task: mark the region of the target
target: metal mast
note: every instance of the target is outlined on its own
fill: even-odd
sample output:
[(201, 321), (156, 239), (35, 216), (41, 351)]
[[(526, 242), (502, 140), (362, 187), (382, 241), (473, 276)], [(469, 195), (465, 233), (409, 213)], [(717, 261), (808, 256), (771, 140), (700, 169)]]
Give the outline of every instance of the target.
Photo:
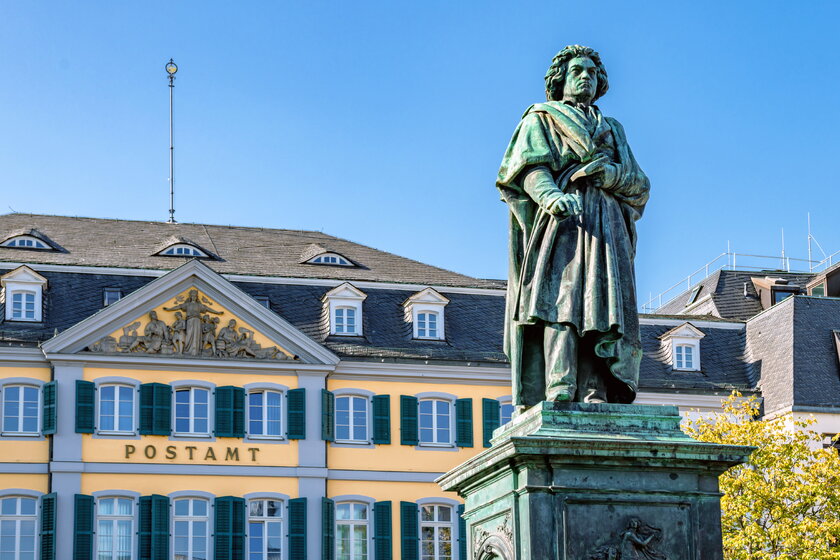
[(165, 65), (165, 69), (168, 75), (169, 85), (169, 119), (170, 145), (169, 160), (170, 166), (169, 175), (170, 193), (169, 218), (168, 223), (176, 223), (174, 215), (174, 158), (173, 125), (173, 95), (175, 75), (178, 69), (177, 66), (171, 58), (170, 61)]

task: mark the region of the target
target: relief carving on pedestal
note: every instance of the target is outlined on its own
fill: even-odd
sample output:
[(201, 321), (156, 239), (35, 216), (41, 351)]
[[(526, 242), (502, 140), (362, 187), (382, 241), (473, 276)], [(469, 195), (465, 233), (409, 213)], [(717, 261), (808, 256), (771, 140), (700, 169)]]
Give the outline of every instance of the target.
[(89, 351), (97, 353), (125, 353), (156, 354), (172, 356), (283, 360), (298, 358), (275, 346), (264, 347), (255, 340), (254, 331), (244, 326), (237, 326), (237, 319), (231, 319), (217, 332), (221, 319), (211, 315), (223, 315), (227, 312), (213, 309), (214, 303), (204, 296), (200, 296), (198, 290), (191, 289), (186, 296), (178, 296), (171, 307), (163, 307), (163, 311), (175, 313), (169, 325), (159, 318), (156, 311), (150, 311), (142, 335), (137, 334), (142, 322), (138, 320), (121, 329), (123, 333), (118, 340), (113, 336), (106, 336), (88, 347)]
[(515, 557), (513, 546), (513, 530), (511, 525), (512, 521), (510, 511), (505, 516), (501, 524), (492, 533), (483, 528), (476, 529), (473, 541), (474, 544), (473, 555), (474, 560), (513, 560)]
[(662, 529), (642, 523), (639, 519), (634, 517), (629, 519), (627, 526), (618, 539), (612, 544), (599, 547), (589, 554), (588, 560), (669, 560), (665, 554), (656, 550), (658, 544), (662, 537)]

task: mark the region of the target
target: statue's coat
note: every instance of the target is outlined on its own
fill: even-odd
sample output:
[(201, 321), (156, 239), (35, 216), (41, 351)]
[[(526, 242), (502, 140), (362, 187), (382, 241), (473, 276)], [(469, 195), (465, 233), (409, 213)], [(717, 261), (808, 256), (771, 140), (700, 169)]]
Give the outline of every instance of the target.
[[(641, 351), (635, 291), (634, 264), (636, 238), (635, 223), (641, 216), (649, 195), (649, 181), (636, 162), (628, 145), (622, 126), (614, 119), (604, 118), (595, 106), (579, 108), (553, 101), (534, 105), (526, 111), (507, 148), (497, 179), (502, 198), (510, 207), (510, 261), (505, 330), (505, 350), (513, 365), (513, 404), (523, 404), (522, 387), (542, 380), (523, 379), (522, 356), (524, 327), (541, 321), (573, 325), (579, 337), (596, 336), (595, 352), (609, 364), (608, 402), (632, 402), (637, 388)], [(568, 193), (578, 192), (582, 198), (582, 215), (560, 219), (543, 211), (522, 187), (523, 171), (534, 166), (545, 166), (550, 169), (559, 188)], [(586, 186), (581, 181), (569, 182), (570, 177), (585, 164), (605, 154), (621, 165), (622, 173), (615, 186), (607, 190)]]

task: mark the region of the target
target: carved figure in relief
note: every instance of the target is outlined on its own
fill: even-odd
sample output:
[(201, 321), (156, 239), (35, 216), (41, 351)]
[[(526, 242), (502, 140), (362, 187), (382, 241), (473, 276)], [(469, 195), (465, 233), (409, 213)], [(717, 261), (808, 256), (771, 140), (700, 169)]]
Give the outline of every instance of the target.
[(123, 335), (119, 338), (118, 347), (122, 350), (126, 350), (131, 348), (136, 342), (138, 338), (137, 331), (141, 323), (137, 321), (123, 328)]
[(655, 549), (655, 544), (661, 540), (662, 534), (661, 529), (643, 523), (637, 518), (630, 518), (627, 527), (621, 534), (619, 544), (602, 546), (598, 548), (589, 555), (589, 560), (669, 560), (665, 554)]
[(202, 314), (212, 313), (220, 316), (224, 312), (215, 310), (206, 305), (199, 300), (198, 291), (193, 289), (188, 292), (188, 296), (185, 301), (170, 308), (163, 307), (167, 311), (184, 311), (186, 318), (185, 340), (184, 343), (183, 352), (195, 356), (200, 355), (202, 348)]
[(217, 356), (224, 357), (232, 356), (236, 350), (238, 343), (238, 336), (236, 332), (236, 321), (232, 319), (228, 323), (228, 325), (220, 330), (216, 340)]
[(157, 353), (161, 352), (162, 345), (168, 338), (168, 329), (164, 322), (159, 320), (155, 311), (149, 312), (149, 321), (144, 329), (144, 336), (136, 337), (129, 347), (127, 351), (134, 351), (139, 348), (148, 353)]
[(237, 347), (237, 355), (245, 355), (253, 357), (257, 357), (257, 352), (260, 348), (259, 344), (257, 344), (253, 338), (254, 332), (244, 327), (240, 327), (239, 330), (240, 334)]
[(202, 333), (203, 331), (202, 342), (202, 351), (206, 350), (209, 346), (211, 356), (215, 356), (217, 351), (216, 348), (216, 329), (220, 321), (218, 317), (210, 317), (210, 315), (204, 315), (203, 320)]
[(184, 350), (186, 331), (186, 324), (181, 313), (176, 311), (174, 323), (169, 327), (170, 329), (173, 349), (176, 354), (182, 354)]

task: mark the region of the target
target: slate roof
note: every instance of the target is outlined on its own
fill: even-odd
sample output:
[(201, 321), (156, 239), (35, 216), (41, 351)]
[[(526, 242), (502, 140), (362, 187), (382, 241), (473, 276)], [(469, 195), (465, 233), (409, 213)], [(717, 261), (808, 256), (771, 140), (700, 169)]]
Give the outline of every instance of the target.
[[(479, 279), (425, 264), (316, 231), (307, 231), (179, 223), (152, 222), (26, 214), (0, 214), (0, 238), (8, 237), (12, 232), (35, 229), (62, 248), (58, 251), (40, 251), (0, 247), (0, 262), (13, 262), (168, 270), (176, 268), (185, 262), (186, 257), (154, 256), (165, 246), (177, 240), (189, 240), (218, 258), (203, 261), (211, 268), (221, 273), (263, 276), (409, 283), (436, 286), (499, 288), (499, 281)], [(358, 265), (354, 267), (304, 264), (300, 258), (313, 244), (342, 255)]]
[[(685, 315), (708, 314), (723, 318), (744, 321), (763, 311), (758, 295), (752, 282), (752, 278), (763, 278), (768, 276), (788, 279), (790, 285), (802, 288), (817, 275), (806, 273), (791, 273), (783, 271), (718, 270), (693, 287), (687, 290), (656, 310), (656, 314), (681, 314)], [(700, 286), (700, 290), (695, 300), (696, 306), (685, 311), (686, 305), (691, 294), (696, 286)], [(701, 303), (702, 299), (711, 294), (711, 302)], [(747, 297), (744, 296), (744, 286), (746, 282)]]

